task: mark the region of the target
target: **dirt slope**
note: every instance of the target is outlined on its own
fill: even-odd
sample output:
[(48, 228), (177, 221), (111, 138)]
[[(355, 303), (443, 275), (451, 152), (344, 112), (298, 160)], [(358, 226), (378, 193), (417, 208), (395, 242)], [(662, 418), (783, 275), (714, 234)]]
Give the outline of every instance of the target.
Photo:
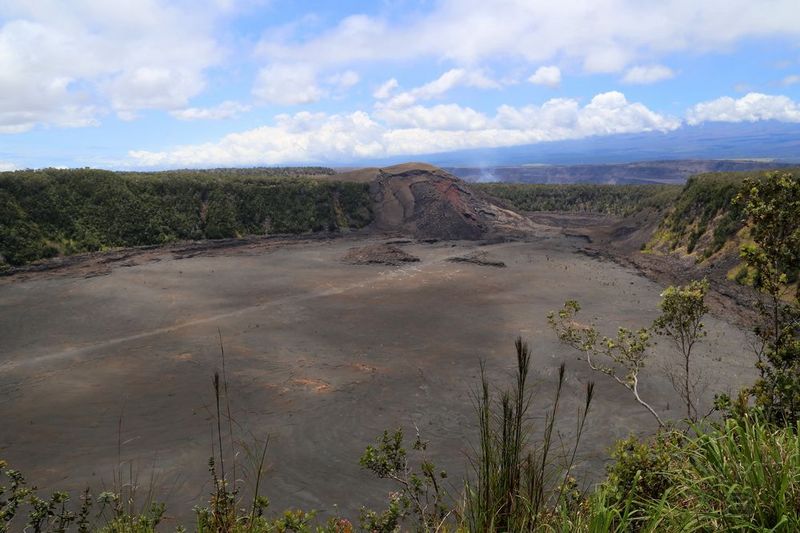
[(526, 233), (536, 226), (525, 217), (497, 204), (482, 193), (472, 190), (466, 183), (441, 169), (422, 163), (408, 163), (391, 167), (362, 169), (337, 175), (342, 180), (369, 182), (375, 217), (374, 227), (379, 230), (400, 232), (416, 238), (457, 239), (474, 240), (503, 235)]

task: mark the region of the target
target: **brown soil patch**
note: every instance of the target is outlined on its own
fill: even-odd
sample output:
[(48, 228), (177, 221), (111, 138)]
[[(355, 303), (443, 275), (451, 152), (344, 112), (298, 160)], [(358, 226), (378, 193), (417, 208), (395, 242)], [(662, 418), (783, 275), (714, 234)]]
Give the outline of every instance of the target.
[(487, 266), (500, 268), (504, 268), (507, 266), (505, 262), (492, 258), (487, 252), (475, 252), (463, 256), (459, 256), (448, 258), (447, 261), (457, 263), (465, 263), (474, 264), (480, 266)]
[(308, 378), (296, 378), (291, 381), (292, 384), (306, 389), (312, 392), (318, 393), (322, 393), (329, 392), (331, 388), (330, 384), (324, 381), (316, 379)]
[(351, 248), (344, 257), (344, 261), (351, 264), (361, 265), (372, 264), (379, 264), (395, 266), (405, 263), (412, 262), (420, 262), (419, 258), (410, 254), (395, 246), (388, 244), (375, 244), (362, 247)]

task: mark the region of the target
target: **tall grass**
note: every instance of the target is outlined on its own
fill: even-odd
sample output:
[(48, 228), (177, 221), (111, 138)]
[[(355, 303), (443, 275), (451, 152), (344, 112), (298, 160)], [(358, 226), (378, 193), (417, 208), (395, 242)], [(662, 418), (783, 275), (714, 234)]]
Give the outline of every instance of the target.
[(653, 447), (670, 459), (657, 474), (660, 481), (667, 480), (667, 489), (654, 491), (648, 484), (652, 482), (654, 472), (639, 470), (635, 474), (632, 486), (620, 493), (613, 476), (597, 487), (577, 510), (561, 505), (556, 516), (545, 525), (544, 530), (588, 532), (612, 531), (665, 532), (756, 531), (793, 532), (800, 530), (800, 427), (776, 427), (758, 418), (745, 418), (737, 420), (729, 420), (715, 428), (695, 428), (695, 435), (676, 433)]
[(527, 531), (536, 529), (543, 514), (560, 505), (570, 484), (570, 477), (593, 396), (594, 386), (591, 382), (587, 385), (585, 400), (578, 421), (577, 431), (571, 446), (562, 456), (564, 460), (560, 465), (554, 458), (556, 451), (554, 432), (563, 390), (565, 367), (560, 365), (555, 393), (550, 408), (546, 413), (540, 441), (534, 442), (535, 429), (527, 415), (533, 399), (528, 384), (531, 356), (527, 343), (518, 338), (516, 342), (517, 365), (516, 382), (513, 390), (500, 392), (498, 404), (494, 399), (482, 364), (481, 371), (481, 387), (475, 401), (479, 427), (479, 444), (472, 462), (474, 478), (466, 481), (462, 515), (464, 527), (470, 531)]
[(728, 420), (720, 429), (702, 433), (684, 443), (685, 462), (673, 472), (673, 488), (667, 496), (668, 504), (658, 510), (663, 523), (689, 531), (723, 530), (728, 531), (800, 531), (800, 426), (777, 428), (757, 419), (746, 417), (740, 420)]

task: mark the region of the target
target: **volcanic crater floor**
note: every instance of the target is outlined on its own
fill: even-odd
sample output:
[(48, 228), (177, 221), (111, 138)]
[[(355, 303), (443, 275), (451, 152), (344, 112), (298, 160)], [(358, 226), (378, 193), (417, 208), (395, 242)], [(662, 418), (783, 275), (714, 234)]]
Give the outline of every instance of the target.
[[(110, 487), (119, 461), (138, 478), (140, 495), (153, 488), (156, 498), (167, 503), (169, 519), (191, 524), (191, 506), (205, 501), (212, 489), (207, 469), (215, 423), (212, 375), (221, 368), (220, 335), (225, 353), (225, 374), (236, 438), (252, 446), (269, 435), (266, 476), (262, 486), (275, 512), (291, 506), (356, 517), (362, 504), (377, 508), (394, 487), (362, 470), (357, 463), (362, 452), (385, 429), (403, 427), (411, 443), (418, 427), (433, 461), (450, 473), (446, 484), (457, 497), (477, 432), (472, 396), (478, 385), (481, 359), (495, 388), (510, 386), (515, 362), (514, 340), (519, 334), (532, 345), (535, 398), (529, 414), (534, 424), (542, 422), (561, 362), (567, 365), (561, 432), (571, 434), (587, 380), (597, 381), (596, 397), (579, 454), (584, 481), (600, 475), (613, 440), (655, 428), (650, 415), (633, 401), (628, 392), (605, 376), (592, 373), (576, 352), (558, 343), (545, 318), (570, 298), (582, 302), (584, 318), (595, 317), (604, 333), (613, 334), (618, 326), (638, 328), (654, 320), (662, 287), (628, 268), (577, 252), (584, 241), (551, 234), (517, 242), (412, 242), (395, 245), (421, 261), (390, 265), (353, 265), (343, 260), (351, 248), (390, 242), (382, 237), (353, 237), (184, 255), (152, 251), (145, 260), (126, 262), (88, 277), (79, 271), (0, 279), (0, 455), (41, 489), (79, 491), (89, 485), (96, 494)], [(734, 391), (754, 378), (753, 360), (743, 331), (718, 317), (708, 317), (708, 338), (700, 345), (697, 367), (709, 381), (708, 403), (713, 392)], [(662, 368), (673, 348), (662, 340), (642, 379), (642, 394), (666, 417), (679, 418), (683, 410)], [(447, 260), (485, 253), (507, 268)]]

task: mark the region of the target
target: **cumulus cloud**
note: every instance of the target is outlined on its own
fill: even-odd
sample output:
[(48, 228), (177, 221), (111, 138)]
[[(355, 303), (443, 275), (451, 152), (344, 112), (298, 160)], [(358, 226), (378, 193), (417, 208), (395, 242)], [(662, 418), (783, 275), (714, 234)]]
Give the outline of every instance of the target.
[(225, 101), (216, 106), (203, 108), (193, 107), (186, 108), (170, 112), (171, 115), (181, 120), (216, 120), (232, 118), (250, 110), (251, 106), (232, 101)]
[(4, 172), (16, 170), (19, 168), (14, 164), (13, 163), (0, 161), (0, 172)]
[(252, 90), (254, 97), (261, 103), (265, 103), (286, 106), (311, 104), (330, 96), (342, 96), (346, 91), (360, 82), (360, 75), (355, 71), (350, 69), (337, 72), (319, 80), (316, 71), (311, 65), (303, 63), (298, 64), (278, 63), (261, 68), (256, 77)]
[(381, 127), (371, 119), (367, 113), (359, 112), (330, 115), (301, 112), (294, 115), (279, 115), (274, 126), (265, 126), (243, 132), (226, 135), (219, 142), (183, 146), (164, 152), (133, 151), (129, 153), (133, 165), (162, 167), (179, 166), (245, 165), (272, 163), (284, 163), (328, 159), (344, 159), (369, 157), (379, 155), (384, 147), (376, 140), (381, 138)]
[(389, 98), (394, 90), (399, 87), (399, 83), (395, 78), (391, 78), (379, 86), (373, 93), (373, 97), (376, 99), (384, 99)]
[(776, 120), (786, 122), (800, 122), (800, 104), (783, 95), (773, 95), (751, 92), (740, 98), (736, 99), (727, 96), (697, 104), (687, 111), (687, 124), (694, 125), (705, 122), (753, 122), (763, 120)]
[(528, 81), (533, 84), (546, 86), (552, 88), (557, 88), (561, 82), (561, 70), (556, 66), (542, 66), (537, 69), (534, 74), (529, 77)]
[(463, 107), (457, 104), (441, 104), (429, 107), (418, 105), (402, 109), (384, 108), (378, 108), (374, 114), (376, 118), (380, 119), (385, 126), (392, 128), (411, 128), (441, 130), (475, 130), (486, 128), (490, 122), (484, 114), (467, 107)]
[(549, 100), (542, 104), (521, 107), (501, 106), (492, 117), (467, 107), (450, 104), (429, 106), (415, 105), (399, 109), (379, 105), (372, 114), (361, 111), (341, 114), (311, 113), (305, 112), (278, 115), (273, 125), (228, 135), (213, 143), (181, 146), (165, 151), (130, 151), (128, 163), (133, 166), (158, 167), (228, 165), (276, 164), (356, 160), (366, 158), (399, 155), (412, 155), (471, 148), (507, 146), (557, 140), (582, 138), (588, 136), (649, 131), (667, 131), (680, 127), (680, 120), (656, 113), (640, 103), (630, 102), (620, 92), (609, 92), (597, 95), (585, 105), (574, 99), (560, 98)]
[(137, 110), (150, 108), (161, 109), (172, 109), (186, 104), (189, 97), (200, 93), (205, 86), (205, 82), (201, 73), (196, 71), (178, 66), (172, 67), (164, 67), (145, 66), (128, 70), (104, 85), (110, 97), (112, 106), (119, 114), (133, 113)]
[(643, 66), (636, 66), (631, 68), (627, 71), (622, 79), (622, 83), (635, 84), (649, 84), (673, 78), (675, 74), (670, 68), (663, 65), (647, 65)]
[(613, 91), (596, 95), (589, 103), (582, 107), (577, 100), (565, 98), (552, 99), (539, 106), (527, 106), (520, 108), (501, 106), (498, 111), (497, 121), (503, 127), (526, 131), (536, 130), (540, 141), (586, 137), (590, 136), (652, 131), (667, 131), (678, 128), (681, 123), (679, 119), (658, 114), (640, 103), (630, 103), (621, 92)]
[(360, 77), (358, 73), (352, 70), (345, 70), (347, 71), (340, 72), (328, 77), (326, 81), (340, 91), (345, 90), (356, 85), (360, 81)]
[[(725, 50), (747, 39), (767, 37), (800, 42), (800, 27), (796, 23), (797, 0), (770, 0), (769, 9), (751, 0), (727, 0), (642, 2), (638, 0), (598, 0), (591, 2), (551, 2), (536, 0), (438, 0), (399, 15), (391, 8), (392, 16), (350, 15), (326, 28), (304, 26), (303, 18), (282, 28), (265, 28), (254, 50), (218, 27), (222, 24), (234, 24), (237, 16), (270, 0), (160, 0), (116, 1), (3, 0), (0, 4), (0, 133), (23, 132), (39, 125), (74, 127), (97, 125), (109, 113), (129, 121), (146, 109), (164, 110), (180, 118), (225, 116), (231, 110), (190, 107), (193, 99), (208, 89), (208, 70), (222, 66), (223, 74), (237, 71), (222, 60), (233, 57), (259, 61), (260, 69), (251, 89), (258, 102), (286, 105), (308, 104), (330, 95), (338, 95), (359, 82), (359, 63), (372, 62), (387, 65), (427, 61), (453, 68), (436, 81), (402, 93), (392, 79), (374, 92), (375, 98), (394, 108), (418, 106), (459, 86), (493, 88), (499, 84), (481, 72), (481, 66), (501, 65), (516, 69), (559, 63), (582, 66), (586, 72), (613, 72), (629, 83), (650, 83), (671, 74), (667, 67), (641, 64), (684, 51), (698, 53)], [(557, 86), (556, 66), (543, 66), (529, 79), (532, 83)], [(787, 86), (798, 81), (791, 75), (783, 81)]]
[(39, 124), (69, 127), (93, 125), (109, 109), (130, 117), (139, 109), (174, 109), (184, 106), (205, 87), (205, 71), (222, 59), (222, 50), (212, 37), (212, 13), (202, 10), (190, 10), (188, 5), (179, 6), (160, 0), (112, 3), (96, 0), (73, 3), (69, 2), (8, 0), (0, 6), (0, 132), (24, 132)]
[(259, 53), (273, 61), (306, 61), (322, 67), (360, 62), (404, 61), (422, 58), (450, 61), (462, 66), (479, 64), (496, 59), (513, 58), (540, 64), (559, 58), (582, 64), (586, 72), (620, 72), (638, 61), (683, 51), (702, 52), (724, 50), (744, 39), (765, 36), (799, 38), (800, 28), (797, 24), (797, 0), (772, 0), (767, 8), (750, 0), (726, 0), (642, 2), (638, 0), (597, 0), (590, 2), (557, 2), (522, 0), (502, 0), (495, 2), (480, 0), (440, 0), (428, 12), (407, 17), (384, 18), (379, 16), (356, 15), (343, 18), (334, 28), (321, 32), (293, 33), (268, 32), (259, 45)]
[(323, 97), (324, 91), (318, 86), (315, 71), (309, 65), (301, 64), (275, 64), (261, 69), (258, 74), (252, 92), (255, 97), (265, 103), (284, 105), (293, 105), (314, 103)]
[(489, 78), (480, 71), (461, 68), (454, 68), (444, 73), (438, 78), (423, 85), (398, 94), (390, 99), (386, 105), (390, 107), (398, 108), (410, 106), (419, 101), (423, 101), (442, 96), (451, 90), (459, 86), (473, 87), (484, 89), (496, 89), (500, 87), (499, 83)]

